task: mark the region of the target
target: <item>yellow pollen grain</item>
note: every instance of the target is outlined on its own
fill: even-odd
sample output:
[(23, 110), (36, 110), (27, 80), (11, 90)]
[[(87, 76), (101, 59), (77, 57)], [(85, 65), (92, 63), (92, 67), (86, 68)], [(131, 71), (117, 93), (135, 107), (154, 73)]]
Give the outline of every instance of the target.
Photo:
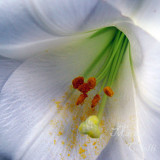
[(58, 136), (61, 136), (63, 133), (60, 131), (59, 130)]
[(81, 116), (80, 119), (82, 122), (85, 121), (85, 116)]
[(54, 144), (56, 144), (56, 140), (54, 140)]
[(105, 123), (103, 119), (102, 121), (101, 119), (100, 126), (104, 126)]
[(93, 145), (96, 145), (96, 142), (94, 142)]
[(60, 106), (61, 101), (60, 103), (60, 101), (56, 101), (55, 103), (58, 109)]
[(85, 152), (86, 150), (81, 147), (80, 146), (79, 153), (80, 154), (81, 154)]
[(97, 149), (97, 146), (95, 146), (95, 149)]
[(62, 156), (62, 152), (61, 154), (60, 152), (61, 160), (65, 160), (64, 159)]
[(67, 155), (70, 156), (70, 154)]
[(64, 146), (65, 142), (64, 141), (61, 142)]
[(73, 145), (70, 145), (70, 148), (73, 149)]
[(82, 145), (86, 147), (87, 147), (87, 144)]
[(81, 156), (84, 160), (86, 157), (86, 155), (85, 154), (81, 154)]

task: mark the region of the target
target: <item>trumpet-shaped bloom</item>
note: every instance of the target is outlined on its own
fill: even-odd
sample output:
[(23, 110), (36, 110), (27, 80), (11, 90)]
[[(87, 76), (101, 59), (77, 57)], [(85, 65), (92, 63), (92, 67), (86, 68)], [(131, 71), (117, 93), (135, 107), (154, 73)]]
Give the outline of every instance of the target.
[[(46, 160), (53, 159), (90, 159), (125, 160), (151, 159), (158, 160), (160, 155), (159, 142), (160, 142), (159, 117), (160, 68), (159, 61), (160, 42), (159, 15), (160, 2), (157, 0), (152, 1), (146, 0), (139, 1), (123, 0), (109, 0), (105, 1), (91, 0), (83, 0), (79, 1), (73, 0), (30, 0), (26, 1), (14, 0), (7, 0), (4, 2), (0, 2), (1, 17), (0, 26), (0, 77), (0, 112), (0, 153), (3, 157), (12, 159), (35, 160), (42, 159)], [(93, 111), (88, 106), (92, 100), (89, 98), (96, 94), (101, 85), (94, 89), (92, 93), (89, 93), (83, 106), (75, 106), (75, 99), (79, 96), (79, 92), (74, 90), (70, 85), (74, 78), (81, 75), (99, 55), (114, 36), (116, 27), (126, 35), (130, 43), (130, 47), (127, 48), (122, 62), (113, 85), (114, 96), (107, 101), (102, 119), (98, 128), (97, 124), (99, 123), (96, 117), (91, 117), (87, 119), (90, 115), (96, 115), (98, 107)], [(97, 139), (93, 139), (85, 135), (81, 135), (78, 130), (81, 121), (83, 130), (90, 122), (97, 127), (95, 130), (101, 130), (101, 136)], [(101, 28), (113, 26), (113, 30), (106, 31), (97, 35), (96, 34)], [(91, 76), (99, 70), (99, 66), (93, 66), (89, 73)], [(105, 61), (101, 60), (99, 64), (100, 66)], [(90, 135), (94, 135), (93, 134), (85, 128)]]

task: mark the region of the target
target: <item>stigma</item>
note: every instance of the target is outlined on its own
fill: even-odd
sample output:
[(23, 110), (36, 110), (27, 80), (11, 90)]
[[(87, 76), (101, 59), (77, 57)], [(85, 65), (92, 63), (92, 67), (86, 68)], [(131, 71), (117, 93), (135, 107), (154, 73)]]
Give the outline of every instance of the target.
[(91, 138), (99, 138), (101, 133), (99, 127), (99, 120), (97, 116), (94, 115), (89, 117), (85, 120), (87, 121), (82, 122), (79, 127), (79, 129), (80, 133), (84, 134), (88, 134)]

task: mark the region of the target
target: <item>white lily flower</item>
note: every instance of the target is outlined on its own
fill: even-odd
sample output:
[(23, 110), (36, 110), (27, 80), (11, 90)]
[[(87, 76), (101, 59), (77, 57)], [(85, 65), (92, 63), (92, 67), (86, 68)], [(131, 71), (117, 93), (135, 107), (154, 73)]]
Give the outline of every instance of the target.
[[(159, 85), (160, 81), (159, 70), (160, 70), (159, 59), (160, 43), (159, 14), (160, 2), (157, 0), (152, 1), (146, 0), (141, 1), (121, 0), (108, 0), (104, 1), (92, 0), (83, 0), (79, 1), (73, 0), (31, 0), (25, 1), (15, 0), (13, 1), (7, 0), (4, 2), (0, 2), (1, 19), (0, 24), (0, 64), (0, 87), (1, 91), (0, 96), (0, 156), (6, 158), (20, 160), (18, 159), (29, 160), (71, 159), (126, 160), (150, 159), (158, 160), (160, 155), (159, 142), (159, 137), (160, 131), (158, 127), (160, 121), (159, 116), (159, 95), (160, 89)], [(98, 66), (90, 66), (104, 48), (113, 38), (117, 29), (123, 32), (127, 37), (130, 43), (127, 48), (122, 62), (113, 85), (114, 96), (108, 99), (105, 105), (103, 116), (97, 118), (88, 116), (98, 114), (90, 109), (90, 105), (92, 95), (97, 93), (102, 85), (100, 83), (93, 92), (88, 94), (88, 99), (83, 106), (76, 106), (75, 103), (79, 93), (70, 87), (72, 80), (83, 73), (90, 67), (87, 77), (92, 76), (99, 70), (104, 59), (100, 60)], [(83, 135), (78, 132), (78, 125), (86, 119), (85, 127), (92, 121), (95, 125), (100, 124), (101, 136), (97, 139), (90, 138), (88, 135)], [(101, 28), (115, 26), (110, 29), (98, 35), (93, 37)], [(86, 133), (86, 128), (83, 126), (81, 132)], [(102, 118), (101, 122), (98, 121)]]

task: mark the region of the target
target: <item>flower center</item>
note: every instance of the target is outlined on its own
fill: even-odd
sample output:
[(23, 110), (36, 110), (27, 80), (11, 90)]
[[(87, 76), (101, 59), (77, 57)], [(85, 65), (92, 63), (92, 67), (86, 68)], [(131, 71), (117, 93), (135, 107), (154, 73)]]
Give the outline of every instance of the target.
[[(115, 79), (123, 59), (124, 55), (129, 44), (129, 40), (128, 39), (124, 34), (124, 33), (117, 29), (115, 33), (115, 27), (108, 27), (99, 30), (93, 34), (90, 38), (94, 37), (105, 32), (109, 30), (112, 32), (114, 30), (115, 34), (113, 36), (102, 51), (98, 55), (83, 74), (72, 81), (73, 88), (78, 90), (81, 93), (76, 102), (76, 105), (83, 105), (84, 101), (88, 97), (87, 93), (92, 91), (99, 84), (101, 85), (100, 89), (94, 97), (91, 103), (91, 107), (92, 109), (96, 107), (99, 102), (99, 108), (98, 113), (97, 115), (93, 115), (89, 117), (85, 121), (80, 124), (79, 129), (80, 133), (84, 134), (88, 134), (90, 137), (95, 138), (99, 138), (100, 136), (100, 131), (99, 124), (102, 118), (105, 106), (106, 106), (107, 98), (111, 97), (115, 94), (114, 93), (111, 88)], [(89, 77), (92, 72), (93, 70), (97, 65), (98, 69), (97, 73), (91, 75), (93, 77)], [(102, 59), (106, 60), (100, 65), (100, 67), (98, 66), (101, 62)]]

